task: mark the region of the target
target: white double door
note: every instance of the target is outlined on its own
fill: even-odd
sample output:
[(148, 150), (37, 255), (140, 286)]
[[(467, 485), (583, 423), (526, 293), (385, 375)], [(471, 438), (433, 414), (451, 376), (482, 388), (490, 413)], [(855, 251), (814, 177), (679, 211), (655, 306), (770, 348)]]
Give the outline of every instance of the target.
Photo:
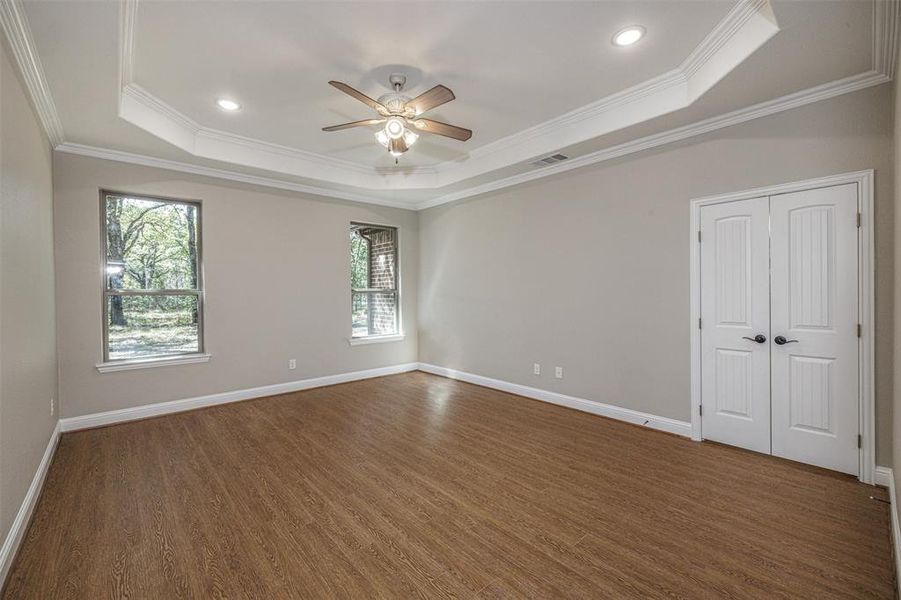
[(707, 206), (701, 208), (701, 390), (703, 438), (857, 475), (859, 471), (858, 263), (857, 184), (849, 184)]

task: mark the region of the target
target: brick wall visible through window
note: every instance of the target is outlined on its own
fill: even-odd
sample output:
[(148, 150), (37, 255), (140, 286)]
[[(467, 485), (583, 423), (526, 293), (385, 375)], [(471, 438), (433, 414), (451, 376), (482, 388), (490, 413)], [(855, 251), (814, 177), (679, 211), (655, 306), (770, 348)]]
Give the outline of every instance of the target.
[(362, 337), (398, 334), (399, 330), (398, 317), (399, 299), (397, 285), (398, 278), (397, 267), (398, 246), (396, 228), (353, 223), (350, 232), (350, 246), (352, 277), (351, 283), (352, 305), (352, 337)]

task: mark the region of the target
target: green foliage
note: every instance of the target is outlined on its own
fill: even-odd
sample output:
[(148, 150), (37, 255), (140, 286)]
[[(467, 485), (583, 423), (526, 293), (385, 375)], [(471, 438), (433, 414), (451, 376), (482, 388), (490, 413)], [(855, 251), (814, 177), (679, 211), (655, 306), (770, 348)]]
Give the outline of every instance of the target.
[[(172, 296), (144, 295), (130, 295), (126, 296), (110, 296), (110, 317), (108, 346), (110, 358), (115, 359), (155, 356), (177, 353), (194, 352), (198, 351), (198, 326), (195, 319), (197, 304), (197, 296), (179, 295)], [(120, 306), (121, 320), (117, 323), (113, 307), (116, 303)]]
[(122, 310), (130, 327), (155, 328), (190, 325), (194, 322), (193, 315), (197, 307), (197, 298), (193, 296), (174, 295), (170, 296), (138, 296), (131, 295), (127, 296), (111, 296), (110, 301), (121, 297)]
[(352, 230), (350, 234), (350, 252), (351, 274), (351, 287), (355, 289), (369, 288), (369, 241), (360, 235), (358, 231)]
[(107, 253), (108, 265), (113, 269), (109, 274), (109, 286), (114, 289), (194, 289), (197, 283), (196, 220), (196, 207), (192, 205), (114, 196), (107, 196)]

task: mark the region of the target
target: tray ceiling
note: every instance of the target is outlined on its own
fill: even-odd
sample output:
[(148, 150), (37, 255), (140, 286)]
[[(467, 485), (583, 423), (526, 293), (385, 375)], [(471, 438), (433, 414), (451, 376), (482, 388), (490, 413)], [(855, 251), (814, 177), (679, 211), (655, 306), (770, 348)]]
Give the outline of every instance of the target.
[[(887, 48), (893, 43), (895, 9), (882, 1), (789, 2), (758, 0), (725, 1), (533, 2), (461, 2), (399, 3), (126, 1), (121, 3), (72, 0), (65, 3), (0, 1), (0, 18), (27, 78), (44, 121), (57, 119), (59, 149), (140, 162), (177, 165), (212, 174), (346, 198), (413, 207), (435, 204), (539, 175), (531, 160), (561, 150), (586, 165), (609, 151), (656, 135), (830, 84), (824, 97), (888, 81), (893, 69)], [(335, 133), (322, 133), (321, 126), (369, 117), (368, 109), (327, 86), (329, 78), (344, 81), (374, 97), (387, 91), (387, 75), (394, 70), (406, 72), (410, 96), (441, 82), (454, 90), (457, 99), (428, 115), (475, 130), (467, 144), (425, 134), (397, 167), (366, 128)], [(627, 24), (643, 24), (648, 36), (635, 46), (617, 49), (609, 41), (614, 32)], [(215, 106), (216, 97), (237, 98), (243, 110), (227, 114)], [(543, 168), (548, 173), (570, 168), (563, 164)]]

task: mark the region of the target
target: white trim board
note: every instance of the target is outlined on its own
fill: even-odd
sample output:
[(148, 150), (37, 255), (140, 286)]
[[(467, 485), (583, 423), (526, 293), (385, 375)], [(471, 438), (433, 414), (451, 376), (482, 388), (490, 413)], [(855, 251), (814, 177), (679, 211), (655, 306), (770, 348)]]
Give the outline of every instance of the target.
[(862, 214), (858, 236), (859, 284), (859, 321), (862, 325), (862, 335), (859, 339), (860, 407), (860, 430), (861, 438), (859, 481), (870, 484), (875, 483), (875, 322), (874, 223), (874, 170), (865, 170), (770, 186), (694, 199), (690, 205), (690, 311), (689, 318), (691, 374), (691, 438), (697, 441), (703, 439), (700, 414), (701, 398), (701, 339), (699, 325), (700, 315), (700, 254), (698, 233), (700, 229), (700, 209), (704, 206), (765, 196), (771, 196), (843, 184), (854, 183), (858, 185), (858, 210)]
[(14, 559), (26, 532), (39, 497), (57, 446), (61, 430), (60, 421), (57, 421), (49, 439), (46, 449), (20, 507), (0, 550), (0, 589), (2, 589), (8, 575)]
[(893, 556), (895, 565), (896, 585), (896, 595), (901, 598), (901, 524), (899, 524), (898, 505), (898, 501), (892, 468), (884, 467), (876, 467), (876, 483), (888, 488), (890, 501), (891, 533)]
[(424, 200), (416, 204), (416, 209), (421, 210), (517, 185), (538, 179), (611, 160), (696, 137), (722, 129), (858, 91), (890, 81), (885, 75), (874, 71), (868, 71), (760, 103), (672, 129), (635, 139), (536, 170), (522, 173), (446, 194), (430, 200)]
[(710, 133), (726, 128), (865, 89), (891, 81), (884, 75), (875, 71), (869, 71), (693, 123), (612, 146), (553, 165), (477, 185), (440, 196), (416, 201), (391, 200), (354, 192), (336, 190), (264, 176), (254, 175), (226, 169), (204, 166), (121, 151), (67, 142), (56, 146), (55, 150), (77, 155), (181, 172), (279, 189), (350, 201), (414, 210), (421, 210), (484, 194), (612, 160)]
[(159, 416), (239, 401), (259, 398), (371, 378), (418, 370), (418, 363), (407, 363), (390, 366), (333, 375), (312, 378), (283, 383), (225, 392), (190, 398), (65, 418), (60, 420), (61, 432), (68, 432)]
[(368, 204), (374, 204), (397, 208), (414, 209), (415, 205), (407, 202), (382, 199), (368, 196), (363, 193), (346, 192), (289, 181), (244, 173), (236, 171), (159, 158), (127, 152), (74, 143), (66, 142), (54, 147), (56, 151), (94, 158), (169, 170), (213, 178), (221, 180), (232, 181), (276, 189), (292, 191), (318, 196)]
[(419, 363), (419, 370), (428, 373), (466, 382), (545, 402), (558, 405), (601, 416), (682, 436), (689, 437), (691, 432), (690, 423), (603, 403), (504, 381), (426, 363)]
[(891, 467), (877, 466), (875, 470), (874, 484), (878, 486), (889, 488), (893, 483), (893, 471)]

